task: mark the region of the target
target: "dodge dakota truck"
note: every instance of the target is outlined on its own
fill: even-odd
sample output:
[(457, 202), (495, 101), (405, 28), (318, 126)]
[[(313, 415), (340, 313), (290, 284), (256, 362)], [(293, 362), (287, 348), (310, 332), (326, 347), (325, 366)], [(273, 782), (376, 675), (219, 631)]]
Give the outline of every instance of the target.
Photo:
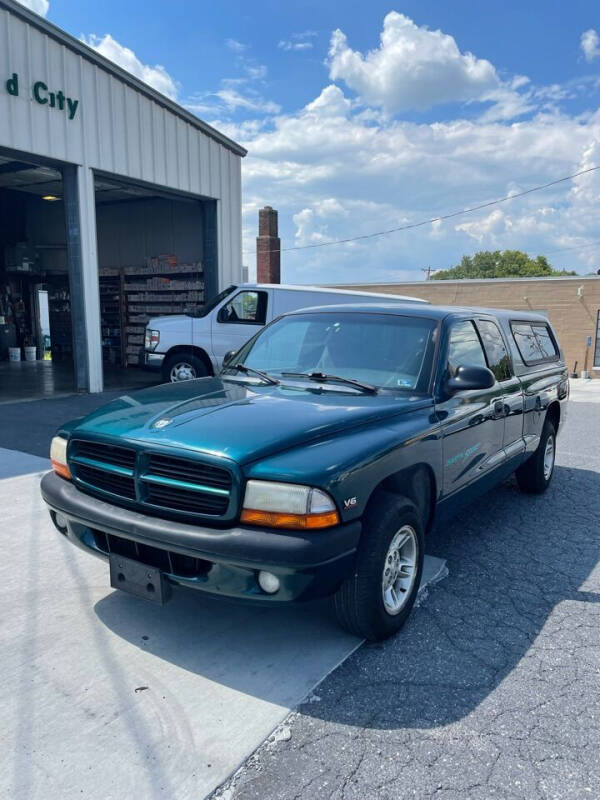
[(549, 322), (542, 314), (415, 304), (359, 303), (300, 310), (278, 317), (227, 359), (220, 375), (164, 385), (126, 395), (61, 428), (51, 442), (52, 471), (43, 477), (41, 490), (57, 530), (72, 543), (106, 560), (111, 586), (158, 603), (166, 602), (175, 585), (252, 602), (283, 603), (331, 595), (341, 626), (362, 637), (378, 641), (401, 628), (416, 598), (423, 566), (425, 538), (431, 528), (514, 472), (521, 491), (542, 494), (552, 480), (557, 435), (564, 424), (569, 387), (564, 358)]

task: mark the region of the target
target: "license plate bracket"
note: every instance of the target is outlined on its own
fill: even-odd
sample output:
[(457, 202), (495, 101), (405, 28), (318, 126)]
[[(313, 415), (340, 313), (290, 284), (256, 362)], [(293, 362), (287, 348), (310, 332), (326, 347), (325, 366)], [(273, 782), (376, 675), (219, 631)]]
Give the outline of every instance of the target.
[(110, 583), (112, 587), (160, 605), (164, 604), (170, 596), (170, 586), (162, 572), (157, 568), (149, 566), (137, 561), (113, 553), (109, 555), (110, 577)]

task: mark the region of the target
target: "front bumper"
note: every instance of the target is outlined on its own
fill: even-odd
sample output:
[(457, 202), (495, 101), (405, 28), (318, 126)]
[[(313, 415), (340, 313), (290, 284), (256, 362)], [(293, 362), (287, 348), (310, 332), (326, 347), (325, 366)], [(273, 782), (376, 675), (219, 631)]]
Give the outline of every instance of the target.
[[(111, 536), (134, 546), (139, 561), (144, 561), (144, 548), (152, 548), (201, 560), (207, 567), (202, 573), (193, 576), (165, 570), (166, 579), (171, 583), (189, 586), (211, 594), (272, 603), (308, 600), (332, 594), (354, 568), (356, 550), (361, 531), (360, 520), (319, 532), (309, 533), (294, 531), (283, 533), (268, 529), (245, 527), (215, 529), (165, 520), (115, 506), (83, 493), (72, 484), (52, 472), (45, 475), (41, 483), (42, 496), (49, 507), (55, 526), (57, 512), (66, 520), (66, 529), (57, 528), (74, 544), (107, 560), (108, 551), (102, 543), (111, 541)], [(279, 577), (280, 589), (274, 594), (266, 594), (259, 586), (257, 578), (259, 570), (266, 570)], [(169, 563), (177, 561), (169, 557)]]
[(143, 357), (141, 360), (141, 364), (147, 368), (153, 370), (160, 370), (162, 366), (166, 354), (161, 353), (151, 352), (147, 351), (143, 351)]

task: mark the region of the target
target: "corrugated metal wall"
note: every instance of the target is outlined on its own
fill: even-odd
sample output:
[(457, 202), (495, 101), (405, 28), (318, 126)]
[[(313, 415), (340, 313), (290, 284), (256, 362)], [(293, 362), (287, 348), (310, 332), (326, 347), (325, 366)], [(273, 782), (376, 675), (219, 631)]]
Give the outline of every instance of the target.
[[(241, 156), (159, 103), (138, 91), (115, 75), (4, 8), (0, 7), (0, 146), (79, 165), (218, 200), (219, 285), (223, 286), (241, 280)], [(35, 81), (44, 81), (49, 92), (61, 90), (68, 97), (79, 102), (74, 118), (70, 120), (67, 112), (33, 100), (32, 88)], [(6, 89), (6, 82), (14, 73), (18, 75), (19, 97), (11, 96)]]
[(199, 203), (186, 203), (155, 198), (97, 206), (98, 258), (100, 268), (143, 265), (148, 257), (163, 253), (176, 254), (179, 264), (191, 264), (201, 259), (203, 246), (202, 213)]

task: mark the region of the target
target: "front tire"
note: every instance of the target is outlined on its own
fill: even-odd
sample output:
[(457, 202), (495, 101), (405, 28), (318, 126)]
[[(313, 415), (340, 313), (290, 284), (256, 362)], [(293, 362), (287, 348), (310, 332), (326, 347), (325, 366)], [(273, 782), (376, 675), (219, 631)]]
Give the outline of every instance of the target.
[(536, 450), (516, 471), (516, 477), (519, 488), (522, 492), (532, 494), (541, 494), (547, 489), (551, 481), (554, 470), (556, 441), (556, 431), (552, 421), (546, 418), (542, 431), (540, 441)]
[(382, 640), (396, 633), (406, 622), (417, 596), (421, 579), (424, 556), (424, 534), (422, 520), (415, 506), (410, 500), (386, 492), (381, 494), (374, 502), (371, 510), (365, 515), (363, 532), (358, 549), (355, 571), (342, 585), (334, 597), (335, 610), (340, 625), (351, 633), (371, 641)]
[(205, 363), (201, 357), (192, 352), (177, 352), (165, 358), (162, 369), (162, 378), (165, 383), (172, 382), (174, 383), (208, 376), (208, 370)]

